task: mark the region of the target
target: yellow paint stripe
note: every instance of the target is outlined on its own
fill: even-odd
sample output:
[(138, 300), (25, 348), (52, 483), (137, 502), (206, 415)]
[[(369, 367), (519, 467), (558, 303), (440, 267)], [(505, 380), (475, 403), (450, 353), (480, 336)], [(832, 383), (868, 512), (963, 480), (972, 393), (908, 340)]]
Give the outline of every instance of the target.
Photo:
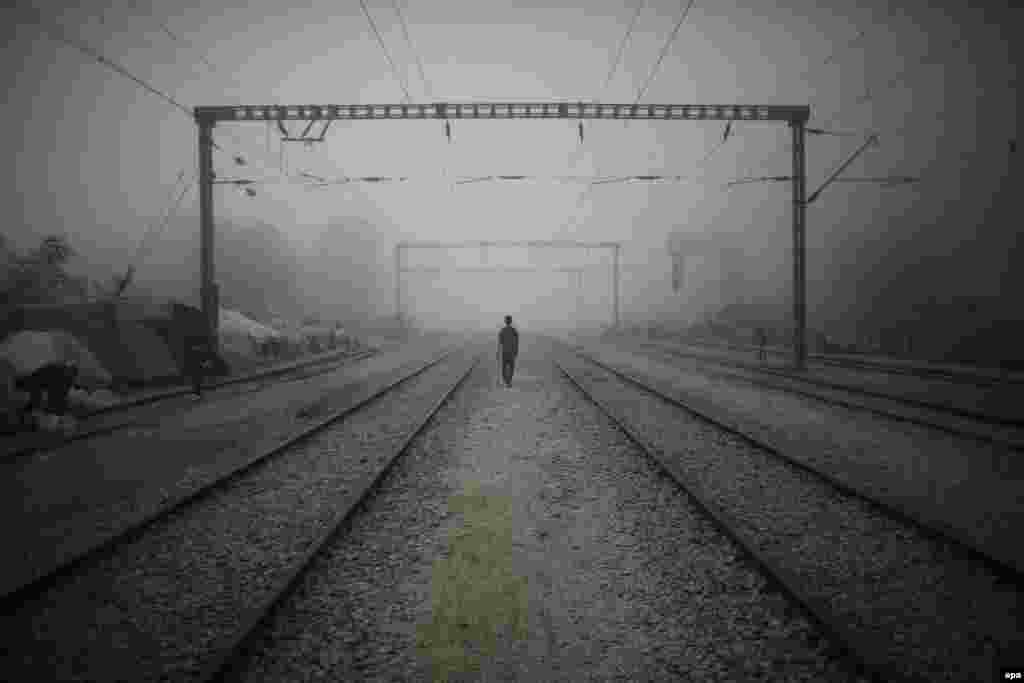
[(432, 578), (432, 617), (430, 623), (421, 625), (417, 633), (417, 646), (422, 656), (429, 660), (435, 681), (447, 682), (452, 675), (478, 673), (484, 660), (494, 656), (502, 633), (510, 634), (514, 640), (524, 641), (527, 636), (528, 580), (516, 574), (512, 564), (513, 545), (512, 502), (509, 497), (483, 494), (478, 483), (470, 483), (464, 491), (449, 499), (449, 510), (462, 516), (462, 525), (449, 535), (447, 555), (434, 563)]

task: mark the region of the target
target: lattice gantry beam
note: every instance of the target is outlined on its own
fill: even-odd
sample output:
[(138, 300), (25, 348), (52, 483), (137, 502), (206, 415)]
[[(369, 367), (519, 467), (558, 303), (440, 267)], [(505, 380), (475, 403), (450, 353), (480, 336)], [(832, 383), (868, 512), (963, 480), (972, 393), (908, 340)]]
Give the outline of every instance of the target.
[(378, 104), (374, 105), (265, 105), (201, 106), (193, 108), (196, 120), (208, 123), (222, 121), (315, 120), (489, 119), (635, 119), (658, 120), (737, 120), (806, 123), (811, 109), (806, 105), (755, 105), (733, 104), (702, 105), (692, 104), (643, 104), (559, 103), (493, 103)]

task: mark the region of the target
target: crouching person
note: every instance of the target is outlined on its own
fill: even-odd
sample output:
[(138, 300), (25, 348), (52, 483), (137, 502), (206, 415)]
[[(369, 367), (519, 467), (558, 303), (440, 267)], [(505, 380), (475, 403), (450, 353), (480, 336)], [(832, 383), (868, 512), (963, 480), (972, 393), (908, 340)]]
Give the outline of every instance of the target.
[(55, 362), (43, 366), (26, 376), (17, 379), (15, 383), (16, 388), (29, 394), (29, 401), (23, 410), (23, 422), (34, 423), (48, 431), (59, 428), (73, 429), (74, 425), (68, 413), (68, 396), (78, 374), (77, 364), (63, 362)]

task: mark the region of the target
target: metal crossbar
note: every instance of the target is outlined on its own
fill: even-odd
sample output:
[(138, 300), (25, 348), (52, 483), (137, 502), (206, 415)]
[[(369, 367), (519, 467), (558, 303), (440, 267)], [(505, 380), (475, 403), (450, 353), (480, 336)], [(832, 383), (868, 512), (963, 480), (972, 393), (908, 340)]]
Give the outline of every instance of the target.
[(466, 103), (327, 105), (270, 105), (200, 106), (194, 108), (194, 116), (198, 122), (289, 120), (389, 120), (422, 119), (610, 119), (752, 121), (785, 122), (807, 122), (811, 110), (808, 105), (688, 104), (610, 104), (577, 102), (545, 103), (476, 102)]

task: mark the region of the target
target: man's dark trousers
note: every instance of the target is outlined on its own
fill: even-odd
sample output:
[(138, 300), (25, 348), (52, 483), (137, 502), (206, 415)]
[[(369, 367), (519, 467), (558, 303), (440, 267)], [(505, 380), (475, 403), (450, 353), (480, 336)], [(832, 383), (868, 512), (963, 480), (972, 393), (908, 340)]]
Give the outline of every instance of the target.
[(516, 355), (503, 353), (501, 357), (502, 376), (506, 385), (510, 385), (512, 377), (514, 373)]

